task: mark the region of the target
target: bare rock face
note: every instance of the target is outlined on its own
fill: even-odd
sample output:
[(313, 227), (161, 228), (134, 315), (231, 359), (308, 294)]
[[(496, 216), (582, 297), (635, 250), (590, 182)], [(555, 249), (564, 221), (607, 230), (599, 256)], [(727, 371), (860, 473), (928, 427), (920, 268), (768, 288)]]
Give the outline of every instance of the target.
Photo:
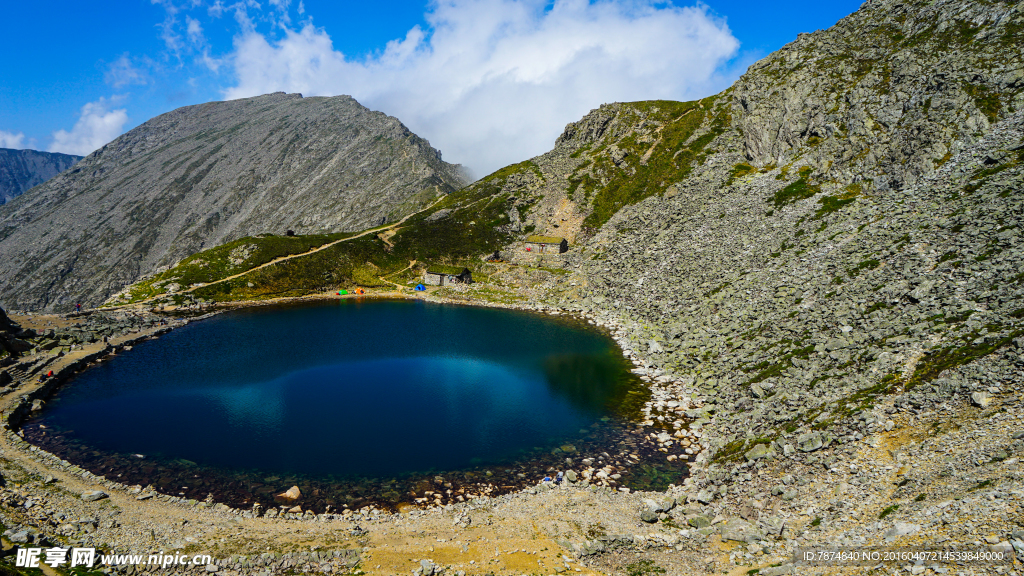
[(742, 132), (743, 153), (754, 166), (785, 165), (798, 153), (821, 176), (846, 184), (870, 180), (873, 190), (900, 189), (936, 172), (944, 162), (990, 130), (990, 125), (1022, 101), (1016, 97), (1024, 87), (1024, 73), (1012, 47), (1018, 40), (1022, 15), (1020, 6), (942, 0), (927, 3), (872, 0), (830, 29), (799, 35), (798, 39), (753, 65), (731, 90), (736, 125)]
[(265, 233), (284, 234), (288, 229), (300, 234), (356, 230), (393, 220), (464, 184), (462, 169), (442, 161), (440, 153), (394, 118), (365, 108), (350, 97), (312, 98), (278, 93), (251, 98), (185, 107), (154, 118), (88, 156), (70, 170), (0, 208), (0, 302), (10, 308), (30, 310), (69, 310), (77, 302), (94, 306), (142, 276), (199, 251), (238, 238)]
[(69, 168), (83, 158), (79, 156), (30, 150), (20, 150), (0, 148), (0, 205), (9, 201), (33, 187), (43, 183)]
[(3, 308), (0, 308), (0, 331), (6, 331), (15, 332), (20, 331), (21, 327), (19, 325), (9, 318)]

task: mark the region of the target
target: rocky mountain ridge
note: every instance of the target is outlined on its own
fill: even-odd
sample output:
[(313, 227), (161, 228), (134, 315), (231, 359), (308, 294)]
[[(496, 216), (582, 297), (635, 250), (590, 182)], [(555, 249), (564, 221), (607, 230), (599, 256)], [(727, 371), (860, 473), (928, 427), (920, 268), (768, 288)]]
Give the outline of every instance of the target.
[[(563, 304), (627, 315), (637, 324), (636, 346), (666, 370), (691, 374), (727, 413), (743, 414), (746, 443), (795, 425), (796, 429), (843, 420), (862, 403), (801, 413), (788, 401), (764, 401), (794, 394), (820, 406), (835, 403), (890, 376), (889, 387), (924, 385), (944, 370), (1011, 345), (1020, 334), (1021, 290), (1015, 271), (1020, 265), (1021, 164), (1024, 159), (1020, 109), (1024, 108), (1024, 63), (1007, 39), (1021, 37), (1022, 8), (998, 3), (870, 3), (831, 29), (804, 36), (756, 65), (721, 98), (732, 120), (705, 145), (703, 163), (664, 192), (618, 212), (567, 260), (573, 276), (553, 288)], [(902, 72), (892, 62), (914, 62), (911, 72)], [(972, 343), (983, 333), (993, 349)], [(693, 138), (715, 132), (707, 122)], [(880, 52), (881, 38), (890, 42), (890, 53)]]
[(81, 156), (37, 151), (28, 149), (22, 150), (0, 148), (0, 205), (4, 204), (33, 187), (43, 183), (69, 168), (83, 158)]
[[(1020, 223), (1024, 214), (1024, 61), (1017, 47), (1024, 39), (1024, 5), (999, 2), (872, 2), (831, 29), (805, 35), (755, 65), (714, 103), (729, 117), (718, 134), (706, 119), (687, 143), (711, 135), (689, 174), (615, 212), (562, 259), (571, 274), (549, 282), (535, 297), (566, 309), (590, 313), (628, 326), (625, 348), (643, 358), (653, 376), (670, 375), (692, 384), (707, 403), (695, 423), (709, 441), (680, 495), (703, 516), (690, 526), (726, 537), (732, 526), (710, 527), (712, 516), (741, 514), (745, 528), (738, 539), (751, 545), (732, 554), (735, 563), (750, 562), (777, 543), (814, 544), (818, 532), (843, 545), (882, 544), (927, 535), (1013, 551), (1022, 518), (1001, 505), (1020, 496), (1020, 476), (1002, 464), (1020, 454), (1020, 385), (1024, 364), (1024, 247)], [(594, 111), (573, 130), (575, 150), (606, 155), (595, 160), (596, 193), (621, 170), (642, 170), (646, 152), (630, 143), (644, 140), (645, 120), (622, 122), (638, 105), (620, 104)], [(942, 514), (953, 499), (997, 485), (987, 497), (1000, 503), (989, 516)], [(846, 488), (832, 491), (813, 479), (823, 474)], [(614, 151), (605, 128), (622, 123)], [(984, 439), (966, 441), (961, 428)], [(955, 445), (953, 455), (931, 454)]]
[(145, 274), (171, 265), (190, 254), (240, 237), (266, 234), (342, 232), (364, 228), (398, 218), (465, 184), (461, 168), (442, 162), (440, 153), (394, 118), (368, 110), (349, 97), (310, 98), (280, 93), (252, 98), (185, 107), (154, 118), (111, 142), (39, 189), (0, 208), (0, 300), (9, 308), (32, 310), (66, 310), (77, 302), (93, 306)]

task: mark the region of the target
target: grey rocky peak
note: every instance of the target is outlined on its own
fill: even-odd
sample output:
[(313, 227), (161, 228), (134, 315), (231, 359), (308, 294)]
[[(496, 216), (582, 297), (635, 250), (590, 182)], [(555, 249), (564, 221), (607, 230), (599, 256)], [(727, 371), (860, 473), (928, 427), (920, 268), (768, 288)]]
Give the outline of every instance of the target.
[(935, 172), (947, 158), (975, 142), (1003, 114), (1021, 104), (1013, 99), (1024, 87), (1019, 51), (1012, 48), (1018, 40), (1021, 14), (1019, 4), (942, 0), (928, 3), (870, 0), (859, 10), (828, 29), (804, 35), (752, 66), (729, 92), (744, 155), (756, 168), (772, 164), (784, 165), (797, 155), (822, 178), (848, 185), (857, 181), (875, 190), (901, 188)]
[(201, 250), (246, 236), (267, 234), (339, 232), (362, 229), (396, 219), (465, 184), (461, 167), (443, 162), (440, 153), (394, 118), (368, 109), (348, 96), (305, 98), (298, 94), (275, 93), (258, 97), (184, 107), (155, 118), (126, 133), (39, 188), (0, 207), (0, 302), (10, 308), (30, 310), (70, 310), (76, 302), (94, 306), (135, 280)]
[(4, 204), (33, 187), (43, 183), (69, 168), (83, 158), (81, 156), (24, 149), (25, 150), (0, 148), (0, 205)]

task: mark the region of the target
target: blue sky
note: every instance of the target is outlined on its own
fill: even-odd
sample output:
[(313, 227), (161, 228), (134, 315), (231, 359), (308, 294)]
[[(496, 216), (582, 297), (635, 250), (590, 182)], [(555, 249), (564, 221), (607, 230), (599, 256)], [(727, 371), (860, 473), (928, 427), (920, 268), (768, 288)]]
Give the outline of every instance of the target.
[(0, 147), (30, 148), (85, 154), (152, 117), (181, 106), (281, 90), (312, 95), (351, 94), (367, 106), (396, 116), (442, 151), (446, 160), (466, 164), (478, 175), (548, 150), (564, 125), (604, 102), (654, 98), (691, 99), (713, 94), (728, 86), (753, 62), (795, 38), (798, 33), (828, 27), (858, 8), (860, 2), (836, 0), (830, 2), (710, 0), (702, 4), (641, 0), (485, 0), (402, 1), (383, 3), (312, 0), (131, 0), (114, 3), (9, 3), (5, 8), (8, 44), (17, 48), (0, 66)]

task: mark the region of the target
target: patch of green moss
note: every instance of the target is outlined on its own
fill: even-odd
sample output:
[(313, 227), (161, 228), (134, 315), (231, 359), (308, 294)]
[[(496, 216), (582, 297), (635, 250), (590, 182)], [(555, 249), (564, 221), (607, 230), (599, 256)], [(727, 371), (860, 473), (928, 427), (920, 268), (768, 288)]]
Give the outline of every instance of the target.
[(527, 160), (522, 162), (504, 167), (477, 181), (482, 182), (504, 181), (510, 176), (528, 171), (534, 174), (543, 181), (546, 180), (538, 166), (530, 160)]
[(964, 187), (965, 192), (971, 193), (980, 188), (981, 182), (990, 177), (1001, 172), (1014, 167), (1024, 162), (1024, 149), (1016, 151), (1014, 155), (1003, 162), (993, 166), (978, 169), (972, 174), (971, 179), (972, 183)]
[(572, 158), (577, 158), (587, 152), (591, 148), (592, 144), (589, 143), (582, 146), (575, 151), (569, 156)]
[(857, 276), (861, 271), (869, 269), (875, 269), (880, 265), (880, 261), (876, 259), (867, 259), (862, 261), (855, 266), (847, 270), (848, 275), (852, 278)]
[(715, 453), (711, 460), (714, 462), (723, 462), (733, 460), (745, 452), (746, 440), (744, 439), (738, 439), (729, 442)]
[(974, 101), (976, 107), (988, 118), (990, 122), (996, 122), (999, 118), (999, 114), (1003, 105), (997, 93), (993, 92), (986, 86), (979, 84), (968, 82), (963, 85), (964, 90)]
[(809, 198), (820, 192), (820, 186), (811, 184), (808, 180), (810, 169), (805, 168), (800, 170), (800, 178), (796, 181), (788, 185), (774, 194), (772, 200), (775, 207), (780, 208), (803, 199)]
[(644, 559), (627, 565), (626, 568), (626, 572), (627, 576), (649, 576), (655, 574), (665, 574), (666, 570), (656, 564), (651, 560)]
[(744, 372), (750, 372), (758, 370), (757, 374), (741, 384), (741, 386), (748, 386), (752, 384), (760, 382), (768, 378), (780, 376), (784, 371), (793, 365), (792, 360), (795, 358), (807, 358), (814, 350), (814, 346), (808, 346), (806, 347), (794, 350), (782, 356), (772, 363), (765, 361), (750, 367), (742, 368)]
[(735, 165), (730, 171), (729, 176), (726, 182), (726, 186), (730, 185), (740, 178), (755, 172), (755, 169), (749, 164), (745, 163), (741, 163)]
[[(905, 389), (910, 390), (919, 385), (932, 381), (945, 371), (974, 361), (993, 353), (999, 349), (1012, 344), (1013, 340), (1024, 334), (1024, 329), (1017, 329), (1002, 337), (982, 337), (979, 331), (975, 331), (963, 337), (960, 343), (929, 352), (918, 362), (914, 372), (907, 380), (905, 384)], [(998, 325), (992, 328), (1000, 328)], [(950, 322), (956, 321), (952, 318)]]
[(938, 26), (934, 25), (902, 41), (902, 46), (906, 48), (913, 48), (929, 46), (936, 46), (945, 47), (951, 44), (965, 45), (971, 42), (980, 30), (981, 26), (976, 26), (971, 22), (957, 19), (952, 26), (948, 26), (941, 32), (936, 31)]
[(969, 488), (968, 487), (968, 491), (974, 491), (990, 487), (994, 485), (994, 480), (989, 479), (987, 480), (981, 481)]
[(900, 506), (895, 504), (889, 506), (885, 508), (879, 513), (878, 518), (882, 519), (898, 510)]
[[(654, 101), (630, 103), (626, 105), (634, 110), (634, 114), (646, 113), (647, 119), (662, 123), (659, 141), (645, 163), (630, 164), (628, 170), (614, 165), (606, 156), (598, 157), (590, 169), (592, 176), (589, 182), (578, 170), (569, 181), (578, 180), (587, 198), (592, 200), (592, 212), (584, 221), (583, 226), (593, 229), (598, 228), (624, 206), (634, 204), (652, 195), (663, 193), (668, 186), (685, 178), (691, 171), (698, 157), (706, 146), (729, 126), (731, 118), (727, 108), (722, 108), (712, 116), (712, 106), (716, 99), (712, 97), (700, 101), (688, 102)], [(616, 145), (634, 157), (643, 157), (649, 149), (627, 137)], [(703, 135), (693, 138), (700, 129), (706, 130)], [(590, 154), (592, 158), (599, 155), (596, 151)]]
[(1003, 33), (1000, 38), (1000, 44), (1005, 47), (1014, 46), (1019, 46), (1021, 42), (1024, 42), (1024, 20), (1018, 20), (1020, 19), (1006, 23), (1004, 27)]
[(975, 310), (967, 310), (957, 314), (951, 316), (947, 316), (946, 322), (951, 323), (959, 323), (964, 322), (970, 318), (975, 312)]
[(718, 293), (727, 287), (731, 285), (731, 282), (726, 282), (709, 291), (704, 294), (705, 297), (709, 297), (714, 295)]
[(817, 220), (827, 215), (838, 211), (845, 206), (854, 202), (857, 197), (857, 193), (848, 193), (836, 196), (828, 195), (818, 200), (821, 206), (812, 217), (813, 220)]

